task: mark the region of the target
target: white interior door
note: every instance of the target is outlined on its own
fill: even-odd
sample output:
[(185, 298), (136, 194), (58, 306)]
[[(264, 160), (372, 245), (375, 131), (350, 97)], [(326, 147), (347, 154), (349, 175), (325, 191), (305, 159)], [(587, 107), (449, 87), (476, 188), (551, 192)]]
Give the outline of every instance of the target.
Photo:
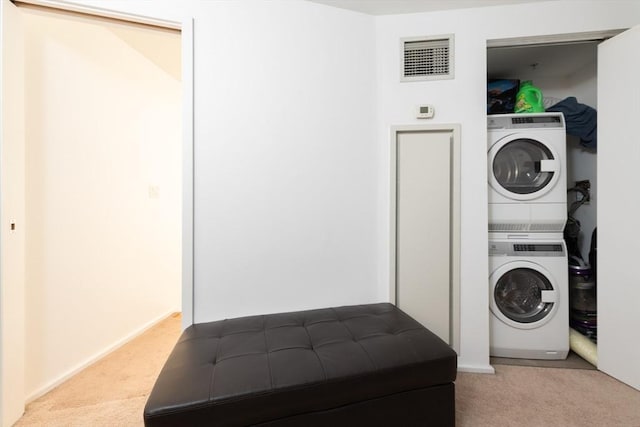
[(399, 307), (452, 346), (457, 348), (457, 285), (457, 250), (451, 250), (457, 248), (458, 218), (457, 210), (458, 186), (455, 136), (452, 128), (401, 131), (396, 133), (392, 164), (394, 181), (391, 186), (395, 192), (392, 196), (394, 219), (392, 238), (395, 244), (395, 255), (392, 259), (396, 302)]
[(0, 426), (12, 426), (23, 415), (25, 398), (24, 385), (24, 330), (25, 326), (24, 299), (24, 286), (25, 202), (24, 187), (25, 183), (24, 118), (24, 86), (23, 35), (21, 15), (16, 6), (8, 0), (0, 0), (1, 31), (0, 36), (1, 53), (0, 62), (0, 87), (2, 102), (0, 106), (0, 305)]
[(640, 214), (640, 198), (637, 193), (638, 169), (640, 162), (640, 142), (638, 127), (640, 115), (640, 86), (636, 83), (640, 72), (640, 57), (637, 53), (640, 46), (640, 27), (635, 27), (600, 44), (598, 52), (598, 198), (598, 254), (597, 269), (598, 333), (598, 368), (635, 388), (640, 390), (640, 342), (637, 338), (640, 325), (640, 286), (637, 267), (640, 256), (640, 235), (638, 231)]

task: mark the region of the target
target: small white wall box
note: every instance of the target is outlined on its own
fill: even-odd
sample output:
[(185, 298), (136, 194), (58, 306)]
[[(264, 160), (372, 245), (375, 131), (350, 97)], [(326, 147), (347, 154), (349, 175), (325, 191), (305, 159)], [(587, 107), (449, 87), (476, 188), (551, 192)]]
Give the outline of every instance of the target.
[(423, 119), (432, 118), (434, 115), (435, 110), (434, 109), (432, 105), (421, 105), (417, 107), (416, 112), (416, 117), (419, 119)]

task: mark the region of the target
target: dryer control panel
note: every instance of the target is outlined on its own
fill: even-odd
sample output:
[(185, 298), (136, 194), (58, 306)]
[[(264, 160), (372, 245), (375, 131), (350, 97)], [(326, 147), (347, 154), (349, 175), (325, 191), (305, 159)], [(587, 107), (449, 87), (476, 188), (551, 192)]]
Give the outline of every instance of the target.
[(552, 257), (561, 257), (565, 256), (564, 242), (552, 242), (546, 243), (538, 242), (534, 243), (530, 242), (517, 242), (495, 241), (489, 241), (489, 256), (505, 256)]
[(489, 130), (496, 129), (515, 129), (519, 130), (528, 129), (556, 129), (565, 127), (564, 118), (563, 113), (554, 112), (549, 113), (515, 114), (509, 114), (491, 115), (487, 116), (487, 127)]

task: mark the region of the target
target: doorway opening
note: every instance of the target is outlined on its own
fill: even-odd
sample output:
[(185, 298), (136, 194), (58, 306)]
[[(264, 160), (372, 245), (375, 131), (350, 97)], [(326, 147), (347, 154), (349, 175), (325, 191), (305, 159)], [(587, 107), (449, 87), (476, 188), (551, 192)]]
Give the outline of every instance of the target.
[[(579, 103), (597, 110), (597, 48), (598, 44), (622, 32), (622, 29), (589, 33), (577, 33), (492, 40), (487, 41), (487, 81), (504, 79), (516, 82), (532, 81), (542, 91), (544, 107), (547, 109), (569, 97), (575, 97)], [(590, 233), (596, 226), (597, 192), (596, 148), (594, 143), (589, 146), (577, 136), (567, 134), (567, 188), (573, 188), (577, 186), (587, 189), (590, 197), (575, 214), (577, 219), (582, 225), (582, 233), (578, 236), (577, 249), (584, 260), (588, 258)], [(585, 193), (574, 191), (569, 195), (567, 211), (572, 203), (583, 198)]]
[(24, 28), (25, 82), (25, 228), (25, 400), (35, 399), (80, 370), (169, 315), (181, 310), (182, 200), (182, 132), (181, 33), (176, 30), (20, 4)]
[[(561, 107), (572, 102), (587, 111), (592, 110), (594, 115), (597, 108), (597, 47), (599, 43), (616, 35), (623, 30), (612, 30), (592, 33), (565, 34), (528, 38), (518, 38), (487, 41), (487, 83), (512, 82), (517, 85), (530, 80), (542, 93), (542, 103), (545, 111), (563, 111)], [(552, 237), (567, 243), (567, 266), (562, 273), (566, 274), (570, 265), (577, 265), (586, 273), (596, 234), (597, 218), (597, 155), (595, 133), (595, 119), (588, 124), (592, 127), (593, 141), (572, 131), (566, 134), (566, 167), (563, 173), (562, 186), (566, 184), (568, 221), (563, 231)], [(578, 313), (572, 311), (571, 326), (577, 328), (592, 340), (596, 342), (595, 273), (592, 292), (594, 304), (591, 310)], [(542, 363), (553, 365), (581, 366), (587, 369), (596, 369), (591, 365), (570, 354), (570, 358), (565, 361), (546, 362), (518, 360), (513, 363), (536, 365)], [(488, 114), (495, 114), (488, 102), (487, 109)], [(569, 131), (571, 118), (564, 117)], [(524, 237), (533, 239), (539, 236), (534, 233)], [(570, 305), (573, 297), (569, 297), (570, 301), (561, 301), (566, 305)], [(492, 330), (491, 334), (498, 333)]]

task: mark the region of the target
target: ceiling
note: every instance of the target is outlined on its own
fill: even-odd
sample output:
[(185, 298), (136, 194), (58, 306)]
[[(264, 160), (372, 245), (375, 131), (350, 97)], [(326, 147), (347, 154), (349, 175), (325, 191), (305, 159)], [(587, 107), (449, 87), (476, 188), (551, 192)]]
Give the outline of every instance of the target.
[(490, 78), (516, 78), (520, 76), (528, 76), (535, 75), (539, 77), (567, 77), (585, 67), (593, 67), (597, 54), (597, 42), (578, 43), (539, 46), (492, 48), (487, 50), (487, 73)]
[(350, 10), (356, 11), (372, 15), (388, 15), (438, 11), (442, 10), (472, 8), (481, 7), (548, 1), (549, 0), (308, 0), (313, 2)]
[[(503, 78), (508, 76), (529, 75), (535, 66), (535, 75), (541, 76), (564, 77), (573, 74), (582, 67), (589, 66), (595, 60), (597, 42), (564, 44), (549, 44), (543, 47), (539, 46), (496, 48), (489, 49), (487, 56), (488, 75)], [(425, 12), (529, 3), (555, 0), (308, 0), (317, 3), (372, 15), (382, 15), (405, 14)]]

